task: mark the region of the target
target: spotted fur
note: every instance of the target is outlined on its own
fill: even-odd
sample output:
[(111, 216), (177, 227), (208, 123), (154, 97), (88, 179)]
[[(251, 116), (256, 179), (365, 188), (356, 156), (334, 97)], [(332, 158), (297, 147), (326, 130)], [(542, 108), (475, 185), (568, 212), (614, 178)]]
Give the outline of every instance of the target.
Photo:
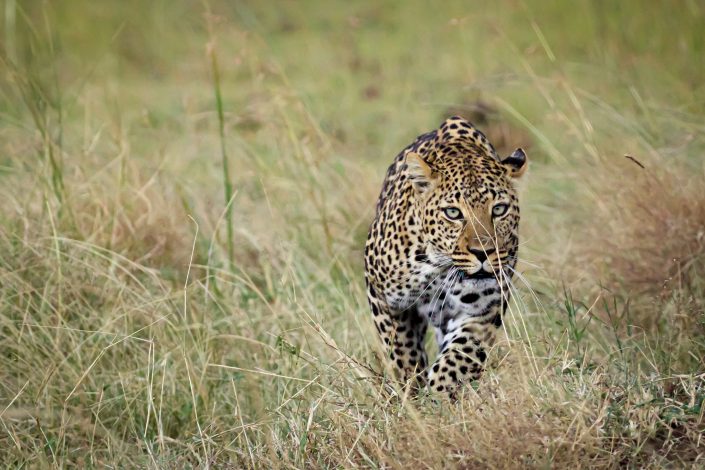
[[(429, 385), (432, 390), (454, 396), (462, 383), (477, 379), (482, 372), (488, 351), (501, 324), (509, 293), (507, 287), (517, 260), (519, 217), (518, 201), (512, 179), (521, 175), (526, 167), (526, 156), (521, 148), (501, 159), (483, 134), (463, 118), (453, 117), (446, 120), (439, 129), (420, 136), (397, 156), (387, 171), (377, 205), (375, 218), (370, 227), (365, 249), (365, 272), (368, 298), (376, 327), (393, 366), (401, 378), (417, 387)], [(428, 370), (424, 340), (429, 323), (435, 329), (439, 350), (438, 357)]]

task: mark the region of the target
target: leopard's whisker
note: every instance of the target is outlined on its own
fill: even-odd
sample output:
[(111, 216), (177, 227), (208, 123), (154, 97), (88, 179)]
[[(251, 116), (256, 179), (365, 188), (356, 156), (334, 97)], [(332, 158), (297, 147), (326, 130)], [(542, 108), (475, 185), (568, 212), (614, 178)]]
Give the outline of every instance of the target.
[(544, 313), (546, 310), (544, 306), (533, 288), (523, 274), (519, 272), (513, 268), (509, 267), (514, 274), (526, 287), (534, 300)]
[[(430, 281), (417, 297), (416, 297), (414, 301), (410, 303), (408, 307), (402, 311), (406, 311), (415, 306), (416, 304), (423, 295), (434, 282), (442, 275), (443, 275), (443, 272), (440, 272), (434, 279)], [(407, 299), (408, 301), (408, 296)]]
[[(430, 312), (435, 312), (436, 305), (440, 297), (441, 293), (445, 291), (444, 289), (446, 284), (454, 274), (453, 269), (458, 269), (453, 267), (449, 273), (448, 273), (439, 287), (431, 298), (432, 302), (434, 297), (437, 299), (433, 302), (433, 306)], [(447, 296), (444, 299), (445, 302), (445, 299)]]
[[(460, 271), (459, 269), (454, 267), (451, 276), (452, 276), (447, 288), (448, 290), (452, 289), (455, 284), (455, 283)], [(446, 293), (446, 295), (441, 306), (440, 310), (442, 313), (445, 307), (445, 304), (449, 296)]]
[(545, 269), (541, 266), (533, 263), (523, 258), (519, 259), (517, 259), (517, 263), (519, 263), (530, 266), (536, 269), (542, 270)]

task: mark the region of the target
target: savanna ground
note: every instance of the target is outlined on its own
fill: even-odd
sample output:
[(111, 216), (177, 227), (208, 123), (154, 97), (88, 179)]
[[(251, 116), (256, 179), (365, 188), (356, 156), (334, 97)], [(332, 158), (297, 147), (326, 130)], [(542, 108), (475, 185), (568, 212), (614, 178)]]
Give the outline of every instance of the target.
[[(3, 468), (364, 467), (382, 468), (675, 467), (705, 466), (705, 179), (705, 7), (698, 1), (337, 2), (4, 1), (2, 10), (0, 112), (0, 464)], [(416, 136), (458, 112), (472, 119), (504, 151), (523, 145), (532, 165), (522, 184), (522, 265), (501, 343), (490, 353), (491, 370), (455, 404), (425, 396), (413, 400), (398, 394), (382, 363), (363, 288), (362, 248), (383, 174), (394, 155)]]

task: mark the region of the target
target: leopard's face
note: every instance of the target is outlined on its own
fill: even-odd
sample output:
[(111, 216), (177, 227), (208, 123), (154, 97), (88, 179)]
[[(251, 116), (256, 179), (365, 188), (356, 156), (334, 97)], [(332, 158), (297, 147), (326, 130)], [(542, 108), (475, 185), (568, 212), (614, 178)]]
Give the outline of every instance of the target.
[[(511, 277), (510, 270), (515, 265), (518, 246), (518, 234), (520, 214), (517, 195), (511, 179), (523, 173), (526, 162), (524, 151), (518, 150), (501, 162), (495, 155), (476, 154), (471, 158), (438, 158), (435, 164), (429, 164), (416, 154), (407, 155), (407, 167), (415, 192), (415, 203), (421, 216), (421, 229), (428, 259), (436, 266), (451, 266), (457, 268), (462, 277), (473, 279), (490, 279), (505, 276)], [(454, 151), (462, 153), (462, 149)]]

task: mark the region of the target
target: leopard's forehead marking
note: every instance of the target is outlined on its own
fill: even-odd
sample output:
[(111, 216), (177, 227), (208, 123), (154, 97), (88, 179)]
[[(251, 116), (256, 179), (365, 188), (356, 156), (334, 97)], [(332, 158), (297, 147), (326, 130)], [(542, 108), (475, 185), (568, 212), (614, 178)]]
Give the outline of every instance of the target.
[[(496, 198), (511, 192), (512, 187), (501, 165), (494, 157), (486, 155), (478, 149), (474, 152), (465, 152), (465, 148), (460, 149), (448, 147), (447, 153), (437, 157), (436, 163), (438, 170), (445, 178), (455, 191), (449, 191), (456, 200), (461, 196), (470, 200)], [(459, 191), (461, 194), (452, 194)]]
[(497, 154), (494, 148), (485, 135), (470, 123), (460, 116), (453, 116), (445, 121), (436, 132), (438, 145), (436, 147), (441, 147), (445, 144), (459, 144), (470, 148), (491, 157), (497, 158)]

